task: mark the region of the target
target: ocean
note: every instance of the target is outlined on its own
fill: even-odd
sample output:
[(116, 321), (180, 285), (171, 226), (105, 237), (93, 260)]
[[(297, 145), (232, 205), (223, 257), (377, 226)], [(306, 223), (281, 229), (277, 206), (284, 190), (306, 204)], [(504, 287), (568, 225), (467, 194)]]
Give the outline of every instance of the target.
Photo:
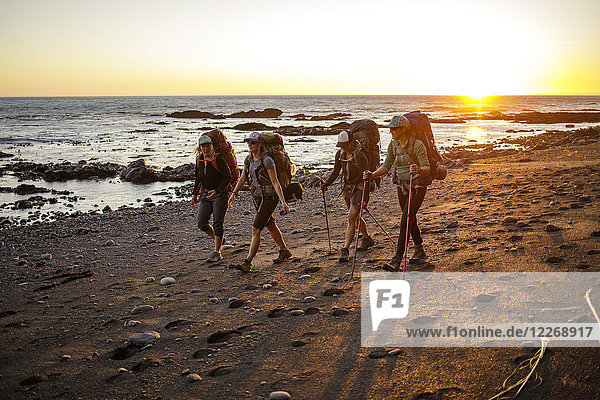
[[(235, 125), (247, 122), (260, 122), (274, 127), (289, 126), (329, 126), (342, 121), (351, 122), (356, 119), (369, 118), (383, 124), (396, 114), (419, 110), (440, 121), (432, 124), (438, 145), (442, 148), (455, 145), (493, 142), (503, 138), (534, 134), (547, 130), (566, 130), (566, 124), (531, 124), (501, 120), (467, 119), (462, 124), (450, 120), (461, 116), (495, 112), (509, 114), (533, 111), (546, 112), (600, 111), (600, 96), (516, 96), (494, 97), (480, 101), (454, 96), (199, 96), (193, 97), (167, 96), (163, 97), (72, 97), (50, 98), (0, 98), (0, 151), (13, 156), (0, 158), (0, 168), (17, 161), (41, 163), (79, 162), (112, 162), (124, 165), (142, 157), (148, 165), (161, 169), (166, 166), (176, 167), (193, 161), (193, 152), (199, 135), (207, 128), (220, 128), (232, 143), (241, 164), (248, 151), (242, 140), (248, 133), (232, 129)], [(158, 203), (174, 199), (174, 189), (187, 183), (170, 182), (136, 185), (113, 178), (101, 180), (56, 182), (22, 181), (9, 173), (3, 173), (0, 180), (0, 205), (0, 218), (30, 222), (37, 220), (51, 220), (55, 212), (94, 211), (109, 206), (113, 209), (123, 206), (141, 207), (147, 197)], [(316, 136), (309, 138), (285, 136), (286, 149), (297, 166), (314, 169), (331, 167), (335, 149), (336, 136)], [(23, 183), (32, 184), (54, 190), (71, 192), (78, 199), (58, 198), (58, 202), (31, 209), (14, 209), (14, 202), (28, 198), (5, 190)], [(278, 119), (179, 119), (167, 117), (168, 112), (195, 110), (223, 114), (276, 107), (284, 112)], [(296, 120), (293, 115), (321, 116), (334, 113), (349, 113), (348, 117), (327, 121)], [(382, 130), (382, 149), (386, 148), (390, 138), (388, 130)], [(575, 129), (595, 124), (577, 123)], [(54, 196), (43, 192), (40, 196)]]

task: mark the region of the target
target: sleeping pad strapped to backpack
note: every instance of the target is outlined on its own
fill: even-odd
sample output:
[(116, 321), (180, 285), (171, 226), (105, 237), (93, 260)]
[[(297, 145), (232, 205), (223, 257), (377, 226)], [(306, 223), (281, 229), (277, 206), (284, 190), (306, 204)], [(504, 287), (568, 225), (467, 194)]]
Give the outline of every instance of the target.
[(447, 172), (446, 168), (441, 163), (443, 160), (437, 148), (432, 130), (431, 125), (427, 116), (419, 111), (415, 111), (404, 114), (410, 123), (410, 129), (413, 134), (409, 148), (409, 153), (415, 160), (414, 149), (414, 143), (415, 139), (420, 140), (425, 146), (430, 167), (430, 173), (420, 177), (419, 185), (426, 186), (431, 184), (433, 179), (440, 180), (445, 179)]
[[(380, 136), (377, 124), (373, 120), (367, 119), (362, 119), (353, 122), (350, 126), (349, 132), (353, 137), (356, 140), (360, 143), (361, 149), (367, 156), (368, 163), (368, 167), (371, 172), (375, 171), (380, 165)], [(376, 184), (378, 188), (381, 182), (381, 178), (372, 179)]]
[[(231, 178), (229, 183), (223, 191), (231, 191), (235, 186), (240, 176), (240, 172), (238, 168), (235, 152), (232, 146), (223, 133), (218, 129), (214, 129), (201, 135), (211, 138), (213, 148), (216, 154), (221, 154), (226, 162), (231, 174)], [(215, 160), (213, 160), (213, 165), (218, 171), (218, 168)]]

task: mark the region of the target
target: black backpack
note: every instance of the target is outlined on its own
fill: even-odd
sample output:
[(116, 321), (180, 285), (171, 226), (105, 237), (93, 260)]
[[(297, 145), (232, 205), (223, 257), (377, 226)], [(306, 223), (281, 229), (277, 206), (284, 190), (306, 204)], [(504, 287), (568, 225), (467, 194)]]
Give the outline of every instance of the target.
[[(378, 126), (373, 120), (367, 119), (362, 119), (353, 122), (350, 126), (349, 131), (350, 135), (357, 141), (360, 143), (361, 149), (366, 154), (368, 162), (369, 170), (372, 172), (376, 170), (380, 165), (380, 155), (381, 151), (380, 146), (380, 136)], [(381, 178), (376, 178), (375, 181), (377, 187), (379, 187), (381, 183)]]

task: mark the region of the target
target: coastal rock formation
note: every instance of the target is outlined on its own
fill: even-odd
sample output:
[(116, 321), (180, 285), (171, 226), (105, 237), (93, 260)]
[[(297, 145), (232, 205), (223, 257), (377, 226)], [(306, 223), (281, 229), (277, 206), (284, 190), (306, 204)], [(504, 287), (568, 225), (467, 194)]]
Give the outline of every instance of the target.
[(323, 135), (338, 135), (342, 130), (346, 130), (350, 128), (350, 124), (346, 122), (341, 122), (328, 127), (323, 127), (319, 126), (313, 127), (306, 127), (302, 126), (298, 127), (294, 126), (282, 126), (274, 131), (284, 136), (307, 136), (314, 135), (312, 136)]
[(65, 181), (73, 179), (85, 180), (96, 178), (105, 178), (117, 176), (122, 166), (114, 163), (89, 163), (85, 161), (80, 161), (77, 163), (64, 162), (59, 164), (41, 164), (30, 162), (18, 162), (10, 164), (0, 169), (0, 173), (4, 173), (10, 170), (16, 176), (22, 179), (28, 179), (32, 180), (43, 179), (50, 182), (55, 181)]
[(121, 172), (120, 176), (122, 180), (134, 183), (147, 183), (156, 182), (158, 179), (156, 172), (150, 168), (146, 166), (145, 162), (142, 158), (132, 162)]
[(256, 111), (254, 110), (238, 112), (227, 115), (217, 114), (213, 114), (213, 113), (195, 110), (188, 110), (180, 112), (167, 113), (165, 116), (175, 118), (187, 118), (210, 119), (242, 118), (278, 118), (283, 112), (282, 110), (271, 108), (267, 108), (262, 111)]
[(173, 168), (168, 166), (163, 168), (162, 171), (156, 173), (158, 180), (163, 182), (170, 181), (182, 182), (188, 180), (195, 180), (195, 166), (193, 163), (189, 163)]
[(258, 111), (252, 110), (245, 112), (241, 112), (233, 113), (227, 116), (229, 118), (278, 118), (283, 112), (282, 110), (271, 108), (267, 108), (262, 111)]
[(257, 123), (251, 122), (252, 123), (247, 123), (239, 124), (233, 127), (233, 129), (243, 131), (271, 131), (276, 129), (275, 127), (271, 127), (261, 123)]
[(186, 110), (188, 111), (168, 113), (165, 115), (172, 118), (188, 118), (209, 119), (225, 119), (226, 117), (220, 114), (218, 115), (209, 112), (205, 112), (196, 110)]

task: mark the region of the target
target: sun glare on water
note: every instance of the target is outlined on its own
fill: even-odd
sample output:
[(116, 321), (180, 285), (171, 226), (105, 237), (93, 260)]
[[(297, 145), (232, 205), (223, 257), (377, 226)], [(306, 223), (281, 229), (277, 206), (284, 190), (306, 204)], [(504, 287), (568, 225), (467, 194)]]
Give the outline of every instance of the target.
[(487, 140), (487, 136), (488, 136), (485, 130), (481, 128), (476, 126), (473, 126), (468, 128), (465, 134), (466, 139), (470, 142), (476, 141), (478, 143), (483, 143)]

